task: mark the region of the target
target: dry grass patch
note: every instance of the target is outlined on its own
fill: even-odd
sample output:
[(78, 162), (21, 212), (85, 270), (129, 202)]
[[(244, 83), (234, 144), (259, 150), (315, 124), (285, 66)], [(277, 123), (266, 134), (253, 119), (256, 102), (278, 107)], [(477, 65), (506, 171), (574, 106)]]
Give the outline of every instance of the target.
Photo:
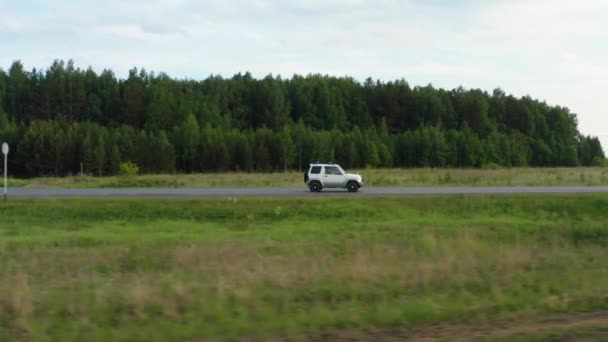
[[(430, 168), (412, 169), (395, 168), (389, 169), (376, 169), (348, 170), (363, 174), (367, 186), (576, 186), (608, 185), (608, 167), (575, 167), (573, 168), (512, 168), (490, 169), (434, 169)], [(38, 178), (26, 180), (11, 180), (10, 186), (36, 188), (104, 188), (127, 187), (164, 187), (175, 188), (192, 187), (219, 188), (278, 187), (286, 187), (290, 188), (303, 187), (303, 173), (293, 171), (282, 173), (244, 173), (238, 172), (170, 175), (145, 175), (134, 177), (101, 177), (79, 176), (59, 178)]]

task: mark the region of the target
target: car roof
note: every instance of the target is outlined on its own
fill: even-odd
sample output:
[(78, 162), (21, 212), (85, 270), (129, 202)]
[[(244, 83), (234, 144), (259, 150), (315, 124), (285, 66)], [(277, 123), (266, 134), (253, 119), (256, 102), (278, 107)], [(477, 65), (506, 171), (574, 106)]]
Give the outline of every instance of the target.
[(311, 163), (310, 166), (339, 166), (338, 164), (330, 163)]

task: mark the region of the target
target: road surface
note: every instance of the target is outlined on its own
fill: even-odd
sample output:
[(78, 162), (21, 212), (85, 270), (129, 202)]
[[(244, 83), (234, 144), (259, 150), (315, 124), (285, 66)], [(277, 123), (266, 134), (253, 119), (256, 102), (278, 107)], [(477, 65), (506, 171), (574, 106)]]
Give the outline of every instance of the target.
[(257, 197), (298, 196), (302, 197), (347, 196), (351, 197), (364, 196), (403, 196), (426, 195), (489, 195), (512, 194), (572, 194), (595, 193), (608, 193), (608, 186), (599, 186), (587, 187), (583, 186), (549, 187), (536, 187), (517, 186), (513, 187), (375, 187), (363, 188), (357, 193), (349, 193), (344, 190), (325, 190), (320, 193), (311, 193), (304, 187), (295, 189), (285, 188), (113, 188), (91, 189), (43, 189), (21, 188), (8, 188), (8, 198), (98, 197), (186, 197), (190, 198), (203, 197), (219, 197), (250, 196)]

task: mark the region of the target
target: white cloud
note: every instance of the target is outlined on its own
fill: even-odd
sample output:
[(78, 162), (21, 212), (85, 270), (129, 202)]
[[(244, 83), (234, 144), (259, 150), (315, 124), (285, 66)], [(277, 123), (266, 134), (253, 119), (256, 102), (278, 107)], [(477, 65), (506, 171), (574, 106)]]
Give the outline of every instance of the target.
[(26, 28), (26, 23), (21, 20), (14, 18), (3, 18), (0, 22), (0, 32), (6, 32), (11, 33), (20, 31)]
[(603, 149), (605, 155), (608, 155), (608, 134), (603, 134), (599, 136), (600, 141), (602, 145)]
[(131, 40), (137, 40), (161, 44), (166, 43), (171, 40), (178, 38), (180, 35), (174, 32), (165, 33), (161, 32), (153, 32), (144, 30), (140, 25), (111, 25), (97, 28), (96, 32), (112, 35), (120, 39), (122, 38)]

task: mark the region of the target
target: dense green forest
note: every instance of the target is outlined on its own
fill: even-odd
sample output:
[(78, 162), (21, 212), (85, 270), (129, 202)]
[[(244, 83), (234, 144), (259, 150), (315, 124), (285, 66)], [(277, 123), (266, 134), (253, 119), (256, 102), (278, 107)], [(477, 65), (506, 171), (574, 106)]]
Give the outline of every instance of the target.
[(488, 165), (515, 166), (571, 166), (600, 164), (604, 157), (599, 139), (579, 134), (576, 115), (564, 107), (552, 106), (529, 97), (517, 98), (497, 89), (490, 94), (484, 91), (463, 89), (445, 90), (432, 87), (410, 87), (405, 80), (384, 82), (368, 79), (362, 83), (352, 78), (317, 75), (297, 76), (287, 79), (270, 75), (262, 79), (255, 79), (248, 73), (226, 78), (213, 75), (203, 80), (175, 79), (165, 75), (132, 68), (127, 79), (118, 79), (112, 71), (105, 70), (98, 74), (90, 68), (85, 70), (75, 67), (72, 61), (56, 61), (47, 69), (26, 71), (20, 61), (15, 61), (6, 72), (0, 68), (0, 139), (11, 144), (10, 170), (12, 175), (23, 177), (77, 174), (82, 163), (86, 173), (98, 175), (116, 174), (121, 161), (132, 161), (147, 173), (189, 172), (234, 170), (247, 171), (273, 171), (299, 168), (311, 161), (336, 161), (347, 167), (383, 166), (418, 167), (480, 167)]

